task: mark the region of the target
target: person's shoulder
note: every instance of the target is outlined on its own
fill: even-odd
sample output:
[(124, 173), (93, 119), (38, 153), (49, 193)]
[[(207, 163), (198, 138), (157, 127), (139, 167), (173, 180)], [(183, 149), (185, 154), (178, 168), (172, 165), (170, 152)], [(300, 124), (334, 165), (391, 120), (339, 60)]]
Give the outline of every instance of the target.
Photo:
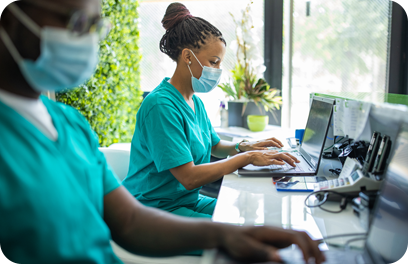
[(87, 119), (76, 109), (73, 107), (65, 104), (61, 102), (57, 102), (50, 99), (42, 95), (41, 98), (46, 107), (48, 111), (54, 113), (54, 116), (57, 116), (60, 122), (64, 123), (68, 128), (68, 126), (72, 129), (80, 134), (85, 136), (90, 142), (96, 139), (97, 141), (97, 134), (95, 133)]
[(41, 96), (41, 99), (45, 105), (48, 110), (54, 112), (59, 118), (63, 119), (69, 123), (72, 124), (88, 127), (90, 126), (86, 119), (85, 118), (78, 110), (73, 107), (57, 101), (54, 101), (44, 96)]
[(160, 107), (170, 107), (176, 104), (176, 96), (173, 91), (172, 86), (168, 81), (169, 78), (165, 78), (153, 91), (148, 94), (142, 103), (141, 109), (142, 108), (145, 110), (149, 111), (153, 108)]
[(45, 96), (41, 96), (40, 98), (50, 112), (50, 110), (53, 111), (63, 113), (67, 115), (75, 115), (79, 114), (78, 110), (72, 107), (61, 102), (51, 100)]
[(193, 97), (195, 99), (192, 99), (200, 105), (200, 106), (204, 106), (203, 102), (202, 102), (201, 98), (194, 94)]
[(200, 98), (199, 96), (198, 98), (198, 96), (194, 94), (193, 96), (193, 100), (194, 100), (196, 106), (198, 106), (200, 112), (206, 112), (206, 110), (204, 104)]

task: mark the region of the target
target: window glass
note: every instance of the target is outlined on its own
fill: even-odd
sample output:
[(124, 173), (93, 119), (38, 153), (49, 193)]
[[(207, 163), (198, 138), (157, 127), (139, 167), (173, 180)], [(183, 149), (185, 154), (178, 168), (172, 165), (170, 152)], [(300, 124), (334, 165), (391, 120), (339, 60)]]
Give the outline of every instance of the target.
[(314, 0), (310, 1), (300, 0), (294, 0), (293, 24), (292, 87), (291, 118), (290, 126), (299, 128), (305, 126), (307, 118), (309, 102), (309, 94), (313, 92), (324, 93), (341, 92), (347, 97), (359, 92), (364, 92), (373, 94), (386, 92), (386, 80), (389, 32), (390, 0)]

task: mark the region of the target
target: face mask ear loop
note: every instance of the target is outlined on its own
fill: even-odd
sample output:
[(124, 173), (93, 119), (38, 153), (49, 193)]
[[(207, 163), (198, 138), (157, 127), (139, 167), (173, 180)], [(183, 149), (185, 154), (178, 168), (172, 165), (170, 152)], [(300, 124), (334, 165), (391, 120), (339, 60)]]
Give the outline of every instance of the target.
[(31, 31), (38, 37), (40, 38), (41, 34), (41, 28), (28, 16), (15, 4), (13, 3), (9, 5), (8, 8), (18, 20), (22, 23)]
[(0, 37), (14, 59), (17, 63), (18, 65), (22, 60), (22, 58), (12, 42), (9, 36), (5, 30), (1, 27), (0, 28)]
[(190, 68), (188, 64), (187, 65), (189, 70), (192, 76), (193, 77), (194, 77)]
[(193, 55), (196, 59), (198, 63), (199, 63), (202, 68), (203, 68), (202, 64), (200, 62), (197, 58), (193, 51), (191, 50), (190, 50)]

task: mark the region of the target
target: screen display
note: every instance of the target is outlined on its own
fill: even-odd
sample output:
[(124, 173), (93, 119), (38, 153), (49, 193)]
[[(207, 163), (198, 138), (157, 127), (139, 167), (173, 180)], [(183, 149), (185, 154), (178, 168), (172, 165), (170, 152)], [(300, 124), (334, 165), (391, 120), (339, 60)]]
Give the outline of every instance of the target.
[(322, 150), (322, 147), (325, 141), (326, 133), (327, 128), (330, 121), (333, 104), (328, 102), (320, 101), (315, 99), (313, 100), (304, 134), (301, 148), (308, 153), (311, 157), (314, 165), (318, 162), (318, 159)]
[(357, 171), (356, 171), (351, 175), (351, 179), (352, 178), (354, 182), (359, 179), (359, 175)]
[(385, 181), (380, 195), (377, 199), (376, 211), (375, 211), (367, 242), (367, 246), (373, 256), (380, 259), (386, 263), (392, 263), (397, 261), (404, 255), (407, 250), (408, 242), (408, 168), (407, 164), (408, 156), (408, 126), (405, 125), (399, 135), (396, 142), (394, 154), (386, 172)]

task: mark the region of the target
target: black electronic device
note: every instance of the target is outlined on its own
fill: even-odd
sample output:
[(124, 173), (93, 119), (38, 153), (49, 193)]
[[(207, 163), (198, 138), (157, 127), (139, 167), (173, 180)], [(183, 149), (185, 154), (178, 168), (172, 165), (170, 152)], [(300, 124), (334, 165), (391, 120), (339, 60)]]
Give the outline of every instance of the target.
[(360, 215), (361, 207), (361, 197), (357, 197), (353, 199), (351, 205), (352, 203), (353, 212), (358, 216)]
[(391, 146), (391, 141), (389, 136), (385, 135), (384, 135), (381, 141), (376, 157), (373, 167), (372, 173), (378, 175), (383, 173), (386, 163), (388, 157), (390, 152)]
[(372, 171), (376, 156), (382, 138), (380, 133), (378, 132), (374, 132), (370, 141), (370, 143), (366, 156), (364, 163), (363, 172), (365, 174)]
[(377, 191), (364, 191), (366, 192), (361, 192), (360, 191), (359, 196), (361, 199), (361, 205), (369, 208), (370, 209), (374, 208), (375, 202), (378, 196), (379, 192)]
[(368, 150), (369, 146), (365, 141), (359, 140), (361, 141), (354, 141), (350, 143), (350, 141), (347, 143), (343, 143), (341, 147), (342, 151), (338, 157), (339, 161), (344, 165), (345, 162), (348, 157), (356, 159), (362, 164), (364, 163), (364, 157), (365, 157)]

